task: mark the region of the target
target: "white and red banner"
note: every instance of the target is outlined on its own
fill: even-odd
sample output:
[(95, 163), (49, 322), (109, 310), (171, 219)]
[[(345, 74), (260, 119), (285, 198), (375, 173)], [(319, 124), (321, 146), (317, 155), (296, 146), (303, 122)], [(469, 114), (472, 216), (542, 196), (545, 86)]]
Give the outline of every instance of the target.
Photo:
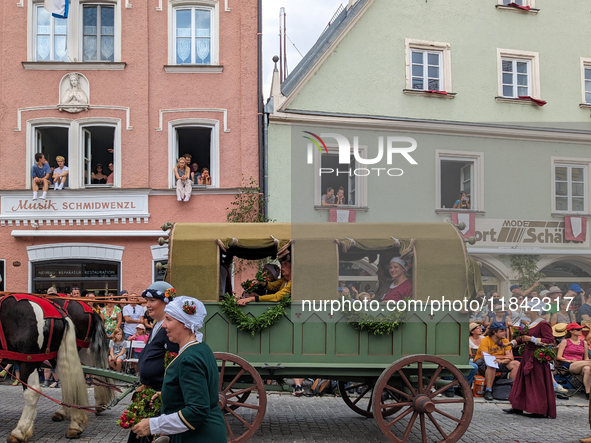
[(586, 239), (587, 221), (587, 217), (565, 216), (565, 240), (584, 242)]
[(475, 213), (463, 213), (453, 212), (452, 215), (452, 221), (454, 224), (465, 223), (465, 228), (461, 232), (464, 238), (468, 238), (476, 235), (476, 231), (475, 220)]
[(354, 223), (356, 220), (356, 211), (354, 210), (330, 209), (330, 215), (329, 222), (345, 222)]

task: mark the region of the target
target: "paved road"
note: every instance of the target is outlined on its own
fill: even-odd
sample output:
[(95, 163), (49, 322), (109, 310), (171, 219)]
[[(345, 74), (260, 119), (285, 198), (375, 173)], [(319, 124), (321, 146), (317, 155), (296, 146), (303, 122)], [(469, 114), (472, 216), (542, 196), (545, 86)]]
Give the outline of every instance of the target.
[[(269, 395), (267, 413), (261, 428), (250, 441), (254, 443), (275, 443), (348, 442), (388, 442), (372, 420), (360, 417), (351, 411), (340, 398), (325, 397), (319, 398), (295, 398), (289, 395)], [(591, 431), (587, 423), (588, 409), (585, 399), (580, 397), (566, 401), (559, 401), (557, 420), (527, 418), (506, 415), (500, 410), (507, 405), (501, 402), (487, 403), (482, 400), (477, 401), (471, 425), (461, 442), (494, 443), (575, 442), (580, 438), (591, 436)], [(90, 424), (83, 434), (81, 440), (100, 443), (113, 443), (126, 442), (128, 432), (117, 426), (115, 422), (125, 408), (125, 402), (98, 417), (90, 415)], [(21, 388), (0, 384), (0, 441), (4, 440), (15, 426), (20, 416), (23, 403)], [(41, 396), (39, 403), (35, 432), (31, 442), (69, 442), (64, 436), (68, 423), (52, 423), (51, 418), (55, 405)], [(46, 393), (59, 397), (60, 389), (45, 389)], [(416, 435), (411, 435), (410, 442), (420, 442)]]

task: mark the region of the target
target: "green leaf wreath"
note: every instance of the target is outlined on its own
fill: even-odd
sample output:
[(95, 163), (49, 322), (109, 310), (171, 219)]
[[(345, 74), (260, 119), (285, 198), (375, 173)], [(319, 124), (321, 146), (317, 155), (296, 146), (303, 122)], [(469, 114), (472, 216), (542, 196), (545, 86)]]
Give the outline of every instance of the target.
[(277, 305), (270, 308), (258, 317), (251, 317), (246, 315), (238, 305), (236, 300), (231, 294), (226, 294), (225, 299), (220, 304), (223, 313), (236, 325), (237, 329), (250, 333), (253, 337), (258, 333), (263, 331), (269, 328), (280, 320), (286, 313), (285, 309), (291, 302), (291, 296), (284, 296)]
[[(392, 333), (402, 326), (406, 320), (407, 316), (406, 312), (395, 311), (387, 315), (378, 317), (366, 313), (361, 311), (356, 311), (352, 309), (343, 309), (342, 312), (352, 327), (358, 330), (365, 330), (377, 336), (387, 335)], [(349, 300), (353, 303), (353, 301), (349, 296)]]

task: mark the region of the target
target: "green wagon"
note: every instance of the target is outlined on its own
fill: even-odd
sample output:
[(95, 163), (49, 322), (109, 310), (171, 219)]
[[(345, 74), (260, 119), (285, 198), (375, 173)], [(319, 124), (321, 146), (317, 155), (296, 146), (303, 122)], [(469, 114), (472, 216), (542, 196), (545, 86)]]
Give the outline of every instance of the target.
[[(220, 372), (220, 404), (225, 414), (230, 442), (246, 442), (260, 426), (266, 410), (265, 389), (279, 389), (276, 385), (264, 381), (311, 377), (338, 380), (342, 397), (352, 410), (366, 417), (373, 417), (386, 437), (393, 442), (406, 441), (412, 431), (423, 441), (457, 441), (469, 426), (473, 409), (473, 396), (464, 376), (470, 370), (468, 350), (468, 314), (456, 304), (455, 309), (436, 305), (444, 298), (450, 302), (472, 297), (481, 287), (479, 266), (467, 254), (464, 239), (456, 226), (449, 224), (240, 224), (178, 224), (172, 227), (169, 237), (169, 260), (166, 277), (179, 294), (193, 296), (205, 302), (208, 313), (203, 329), (205, 340), (217, 355)], [(288, 252), (292, 255), (292, 301), (279, 321), (254, 336), (241, 330), (225, 315), (219, 302), (223, 280), (220, 276), (221, 263), (235, 257), (252, 260), (280, 256)], [(339, 284), (350, 282), (372, 293), (381, 282), (379, 268), (392, 257), (403, 254), (412, 262), (413, 299), (423, 303), (424, 308), (406, 312), (403, 324), (394, 332), (382, 335), (354, 328), (343, 311), (330, 312), (330, 300), (337, 299)], [(277, 303), (250, 303), (242, 309), (248, 316), (257, 317)], [(327, 310), (310, 310), (311, 300), (327, 302)], [(382, 302), (375, 315), (378, 319), (391, 314)], [(461, 395), (452, 398), (440, 396), (451, 387), (457, 389)]]

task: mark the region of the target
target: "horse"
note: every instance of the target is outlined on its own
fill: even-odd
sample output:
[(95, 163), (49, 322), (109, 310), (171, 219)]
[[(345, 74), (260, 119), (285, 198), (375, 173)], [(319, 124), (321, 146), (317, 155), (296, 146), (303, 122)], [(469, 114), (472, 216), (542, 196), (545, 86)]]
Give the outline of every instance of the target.
[[(85, 365), (103, 369), (109, 369), (108, 354), (109, 356), (109, 341), (105, 331), (104, 324), (100, 316), (87, 304), (83, 302), (75, 300), (71, 300), (64, 295), (57, 293), (58, 297), (51, 300), (61, 307), (72, 321), (74, 325), (76, 333), (76, 342), (79, 352), (81, 362)], [(97, 406), (101, 406), (95, 411), (97, 415), (104, 411), (114, 397), (112, 390), (108, 388), (94, 385), (94, 396)], [(61, 421), (64, 417), (64, 409), (60, 407), (54, 414), (53, 421)], [(112, 380), (100, 378), (98, 379), (104, 383), (108, 383)]]
[[(73, 322), (59, 306), (46, 299), (26, 294), (11, 294), (0, 299), (0, 359), (16, 362), (19, 366), (21, 379), (36, 390), (40, 390), (38, 371), (44, 360), (48, 360), (57, 370), (60, 376), (63, 402), (70, 405), (88, 405), (88, 397), (84, 375), (77, 350), (75, 328)], [(23, 384), (25, 405), (20, 420), (7, 439), (8, 443), (16, 443), (26, 441), (33, 435), (34, 422), (37, 414), (36, 410), (39, 394)], [(83, 410), (75, 408), (64, 409), (65, 415), (70, 417), (70, 422), (66, 437), (71, 438), (78, 438), (83, 431), (82, 427), (88, 424), (88, 418)]]

